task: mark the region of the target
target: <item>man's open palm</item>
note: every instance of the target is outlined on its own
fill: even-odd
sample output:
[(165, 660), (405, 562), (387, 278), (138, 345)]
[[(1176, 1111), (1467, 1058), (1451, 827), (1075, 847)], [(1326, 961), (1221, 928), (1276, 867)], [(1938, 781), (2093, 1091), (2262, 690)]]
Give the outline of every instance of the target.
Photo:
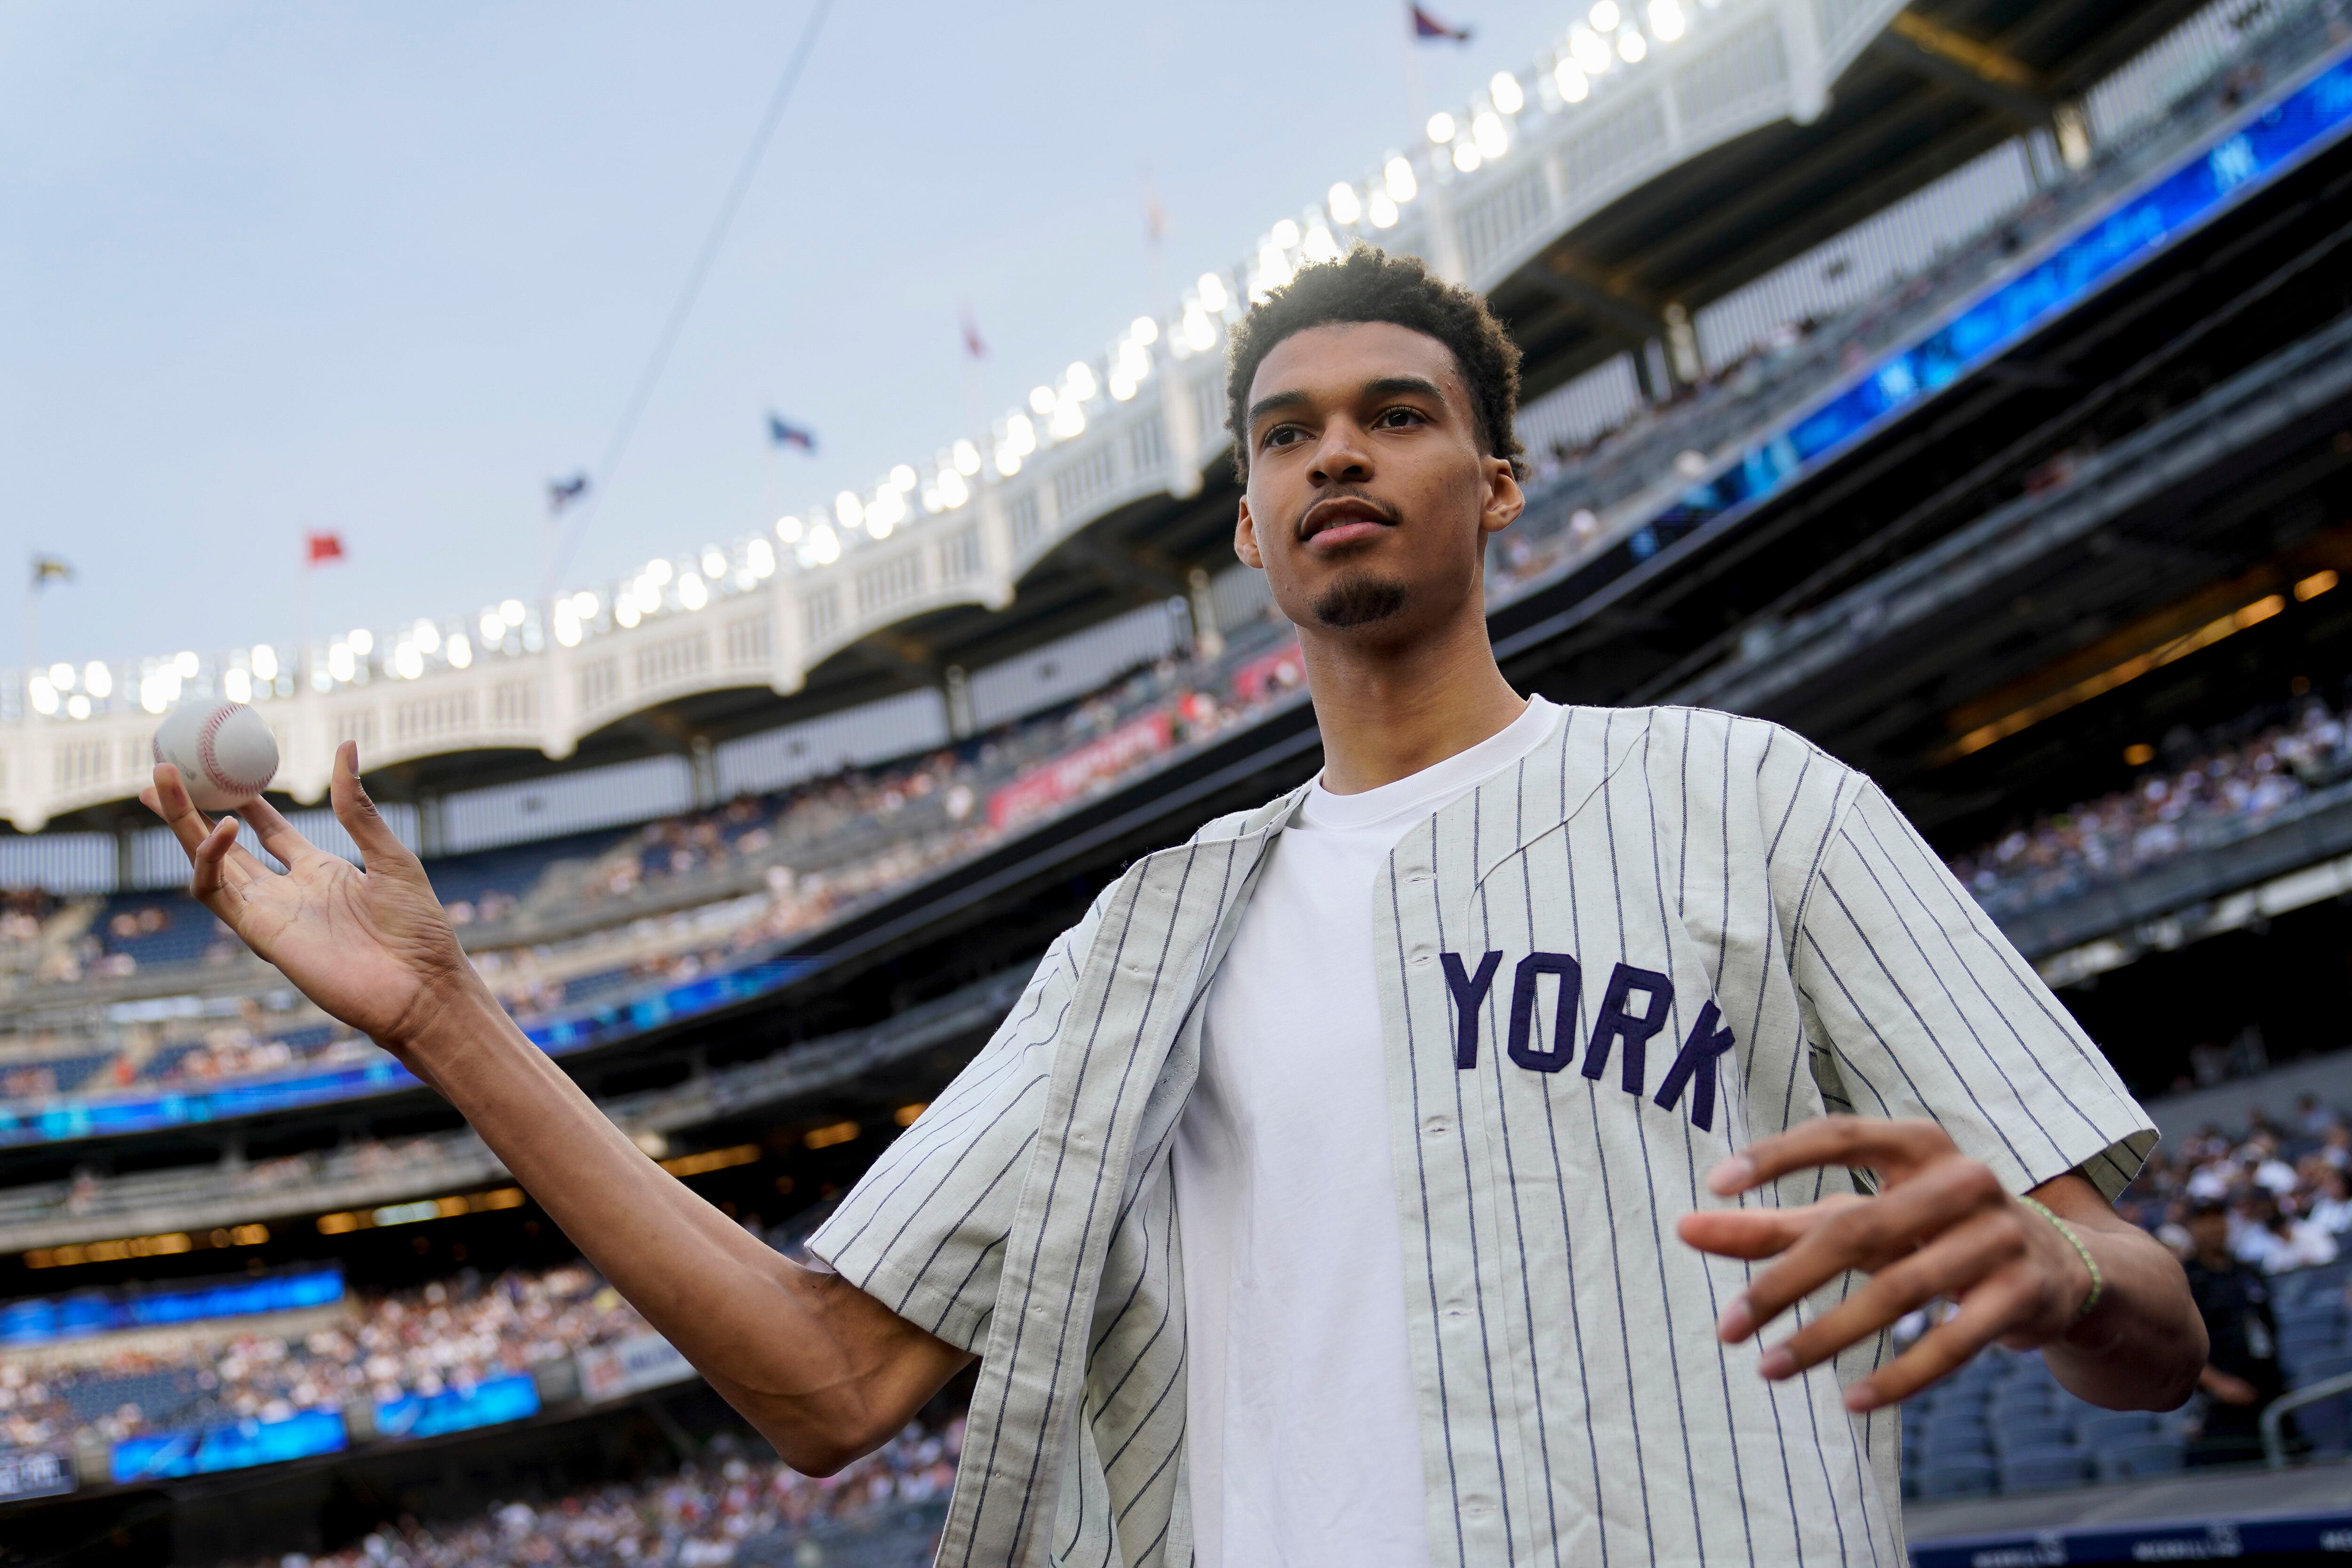
[(322, 1009), (389, 1047), (397, 1048), (476, 978), (418, 860), (394, 835), (359, 784), (355, 745), (346, 742), (336, 753), (330, 794), (335, 815), (365, 856), (365, 871), (310, 844), (267, 801), (257, 798), (241, 810), (266, 849), (289, 868), (279, 876), (236, 844), (235, 822), (210, 823), (194, 807), (174, 768), (161, 764), (141, 799), (169, 825), (193, 861), (192, 893), (259, 956), (271, 963)]

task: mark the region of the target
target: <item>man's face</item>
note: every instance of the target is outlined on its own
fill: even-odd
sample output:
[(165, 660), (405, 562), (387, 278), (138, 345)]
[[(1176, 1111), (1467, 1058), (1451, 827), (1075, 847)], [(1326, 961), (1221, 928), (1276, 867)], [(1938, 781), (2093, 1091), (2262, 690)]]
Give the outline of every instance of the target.
[(1235, 550), (1244, 563), (1265, 570), (1276, 603), (1295, 625), (1373, 645), (1398, 644), (1483, 604), (1482, 546), (1486, 536), (1516, 520), (1525, 502), (1507, 461), (1486, 454), (1468, 391), (1451, 351), (1432, 336), (1391, 323), (1344, 323), (1312, 328), (1282, 340), (1260, 363), (1250, 388), (1247, 428), (1249, 477), (1237, 521)]
[(2202, 1251), (2210, 1253), (2226, 1249), (2228, 1228), (2227, 1216), (2219, 1211), (2193, 1212), (2187, 1222), (2186, 1227), (2195, 1245)]

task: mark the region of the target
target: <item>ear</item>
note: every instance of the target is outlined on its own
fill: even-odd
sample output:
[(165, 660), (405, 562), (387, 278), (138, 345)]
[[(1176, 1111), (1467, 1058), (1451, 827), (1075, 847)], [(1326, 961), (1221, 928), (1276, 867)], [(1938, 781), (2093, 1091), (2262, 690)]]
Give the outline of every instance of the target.
[(1482, 531), (1492, 534), (1506, 529), (1520, 516), (1526, 507), (1526, 499), (1511, 462), (1504, 458), (1486, 458), (1487, 491), (1481, 520)]
[(1245, 496), (1239, 503), (1234, 536), (1234, 552), (1244, 564), (1253, 569), (1264, 570), (1264, 562), (1255, 534), (1255, 522), (1248, 500)]

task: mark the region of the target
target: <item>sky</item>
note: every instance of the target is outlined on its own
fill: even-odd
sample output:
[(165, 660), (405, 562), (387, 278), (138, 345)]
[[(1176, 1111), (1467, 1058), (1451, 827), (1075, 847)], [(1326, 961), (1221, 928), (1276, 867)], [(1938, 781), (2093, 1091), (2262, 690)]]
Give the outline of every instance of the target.
[[(547, 481), (598, 464), (807, 17), (808, 0), (664, 6), (544, 3), (87, 5), (19, 0), (0, 11), (0, 536), (14, 561), (55, 553), (78, 573), (40, 597), (38, 660), (116, 659), (295, 637), (303, 532), (340, 532), (350, 559), (313, 576), (315, 631), (461, 616), (538, 587)], [(912, 1), (836, 5), (622, 464), (604, 488), (564, 586), (598, 584), (652, 558), (731, 539), (971, 433), (958, 317), (967, 300), (990, 352), (979, 373), (986, 410), (998, 414), (1208, 268), (1228, 266), (1339, 178), (1361, 178), (1410, 136), (1402, 6), (1381, 0), (1201, 0), (1155, 8), (1048, 0), (986, 6)], [(1420, 47), (1429, 108), (1461, 108), (1497, 68), (1526, 68), (1581, 7), (1514, 0), (1459, 0), (1432, 9), (1476, 29), (1472, 44)], [(770, 408), (818, 433), (815, 457), (771, 450), (762, 426)], [(1146, 171), (1170, 221), (1156, 298), (1143, 218)], [(0, 664), (16, 665), (26, 639), (24, 600), (0, 593)]]

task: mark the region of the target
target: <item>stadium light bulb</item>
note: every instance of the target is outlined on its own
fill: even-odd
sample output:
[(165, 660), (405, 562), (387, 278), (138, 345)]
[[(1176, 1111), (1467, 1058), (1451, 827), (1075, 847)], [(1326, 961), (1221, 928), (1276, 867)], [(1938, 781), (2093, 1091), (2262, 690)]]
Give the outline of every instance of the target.
[[(373, 653), (375, 646), (372, 632), (364, 628), (357, 628), (347, 634), (345, 640), (356, 656), (364, 658)], [(183, 674), (191, 673), (184, 668)]]
[[(265, 681), (273, 681), (279, 672), (279, 661), (273, 646), (262, 643), (253, 647), (250, 657), (250, 667), (255, 677)], [(112, 685), (110, 674), (104, 664), (93, 662), (86, 669), (86, 685), (93, 696), (103, 698), (110, 694)]]
[[(201, 663), (197, 655), (192, 651), (182, 651), (174, 658), (173, 664), (177, 673), (183, 679), (194, 679), (200, 671)], [(357, 637), (366, 634), (355, 634), (354, 643), (357, 647)]]
[(1138, 390), (1138, 384), (1133, 380), (1128, 378), (1121, 370), (1114, 370), (1108, 379), (1108, 390), (1112, 399), (1121, 403), (1132, 400)]
[[(395, 657), (398, 672), (404, 679), (417, 679), (424, 671), (424, 654), (414, 643), (402, 643), (398, 648)], [(579, 632), (575, 622), (572, 640), (578, 641)]]
[(615, 623), (625, 629), (633, 628), (638, 625), (642, 618), (642, 613), (636, 601), (632, 597), (625, 597), (616, 603), (614, 616)]
[(1367, 203), (1367, 215), (1375, 228), (1385, 229), (1391, 227), (1399, 221), (1400, 215), (1398, 205), (1384, 190), (1375, 189), (1369, 197)]
[(1216, 341), (1216, 326), (1203, 305), (1196, 303), (1186, 310), (1182, 324), (1183, 342), (1194, 352), (1205, 352), (1213, 347)]
[(1647, 12), (1651, 31), (1661, 43), (1672, 44), (1684, 37), (1687, 29), (1687, 20), (1677, 0), (1651, 0)]
[(862, 526), (864, 519), (864, 503), (855, 492), (845, 490), (837, 493), (834, 507), (835, 521), (845, 529), (855, 530)]
[(496, 647), (502, 639), (508, 626), (502, 616), (494, 609), (486, 611), (479, 616), (478, 628), (481, 638), (486, 647)]
[(1571, 30), (1570, 37), (1570, 52), (1576, 64), (1588, 78), (1600, 76), (1611, 68), (1615, 59), (1606, 40), (1591, 29), (1579, 27)]
[(1284, 249), (1272, 243), (1261, 247), (1258, 261), (1258, 276), (1255, 287), (1262, 291), (1278, 288), (1290, 281), (1293, 271)]
[(1332, 220), (1344, 225), (1357, 224), (1362, 214), (1362, 208), (1352, 184), (1343, 182), (1331, 186), (1327, 195), (1327, 203)]
[(416, 622), (412, 629), (411, 639), (423, 654), (429, 656), (438, 652), (442, 639), (438, 627), (429, 620), (421, 619)]
[(1504, 114), (1516, 114), (1523, 109), (1525, 104), (1525, 93), (1516, 76), (1507, 71), (1496, 73), (1489, 85), (1490, 95), (1496, 109)]
[(59, 698), (56, 688), (45, 675), (35, 675), (27, 682), (31, 702), (36, 711), (45, 715), (55, 715), (59, 706)]
[(526, 616), (526, 606), (518, 599), (510, 598), (501, 602), (498, 613), (504, 624), (510, 628), (521, 626)]
[(914, 468), (910, 465), (899, 464), (890, 468), (890, 483), (903, 494), (913, 491), (918, 485), (918, 477)]
[[(77, 692), (67, 700), (66, 708), (68, 717), (74, 720), (87, 720), (93, 710), (89, 696)], [(243, 701), (250, 700), (251, 693), (250, 682), (247, 680), (242, 695), (233, 689), (230, 694), (233, 700)]]
[(335, 681), (350, 681), (356, 672), (356, 657), (352, 648), (347, 641), (339, 641), (331, 645), (328, 654), (328, 671)]
[(814, 526), (805, 550), (812, 563), (821, 565), (829, 564), (838, 560), (842, 552), (839, 539), (830, 526), (821, 522)]
[(1477, 115), (1473, 123), (1472, 133), (1474, 142), (1482, 156), (1490, 160), (1502, 157), (1508, 148), (1507, 130), (1499, 115), (1492, 112)]
[[(104, 662), (93, 660), (86, 665), (83, 673), (83, 683), (86, 689), (94, 699), (104, 700), (111, 696), (114, 687), (111, 670)], [(263, 658), (268, 658), (269, 668), (263, 679), (274, 679), (276, 672), (275, 654), (266, 644), (256, 649), (254, 668), (257, 673), (261, 673)]]
[(1439, 111), (1431, 116), (1426, 123), (1426, 133), (1433, 142), (1443, 144), (1453, 141), (1456, 132), (1454, 118), (1448, 112)]
[(1475, 141), (1466, 139), (1455, 144), (1453, 150), (1452, 160), (1456, 169), (1465, 174), (1474, 173), (1482, 165), (1484, 159)]
[(1307, 233), (1302, 245), (1302, 253), (1310, 262), (1326, 263), (1338, 260), (1341, 253), (1334, 237), (1327, 226), (1318, 223)]
[(950, 450), (955, 472), (968, 478), (978, 474), (982, 465), (981, 455), (975, 444), (969, 440), (957, 440)]
[(803, 526), (801, 519), (796, 516), (788, 515), (779, 518), (773, 529), (779, 540), (789, 544), (798, 542), (803, 536)]
[(1573, 58), (1564, 58), (1558, 63), (1554, 74), (1555, 84), (1563, 100), (1570, 104), (1581, 102), (1590, 95), (1589, 79)]
[(1616, 0), (1597, 0), (1587, 15), (1591, 26), (1598, 33), (1612, 33), (1622, 21), (1622, 13)]
[(472, 652), (469, 639), (462, 633), (451, 634), (447, 640), (446, 654), (448, 662), (454, 668), (462, 669), (469, 668), (472, 661)]
[(1627, 63), (1638, 63), (1647, 57), (1648, 47), (1646, 38), (1639, 30), (1629, 26), (1619, 34), (1617, 39), (1617, 52)]
[(1286, 218), (1276, 222), (1272, 227), (1269, 237), (1273, 244), (1286, 250), (1296, 247), (1299, 244), (1301, 233), (1298, 224), (1293, 220)]
[(701, 577), (697, 574), (689, 572), (681, 575), (678, 581), (677, 593), (681, 605), (690, 611), (698, 611), (707, 605), (709, 597), (709, 589)]
[[(243, 703), (250, 702), (252, 699), (252, 681), (248, 671), (233, 668), (225, 672), (222, 681), (223, 695), (230, 701)], [(81, 712), (71, 716), (85, 717), (89, 710), (87, 699), (78, 694), (73, 700), (80, 705)]]
[(1400, 205), (1412, 200), (1417, 193), (1417, 182), (1412, 163), (1402, 156), (1390, 158), (1383, 170), (1383, 192), (1393, 202)]
[(571, 601), (574, 615), (583, 622), (593, 620), (601, 607), (598, 595), (593, 591), (582, 590), (572, 595)]
[(1040, 416), (1049, 415), (1055, 404), (1055, 395), (1050, 387), (1040, 385), (1032, 389), (1028, 396), (1028, 406), (1033, 412)]
[(1160, 327), (1155, 318), (1145, 314), (1135, 319), (1130, 327), (1129, 337), (1131, 342), (1147, 346), (1157, 342), (1160, 337)]
[(772, 575), (776, 568), (776, 558), (773, 549), (765, 539), (755, 537), (747, 542), (745, 552), (747, 567), (755, 579), (763, 580)]
[[(963, 506), (970, 498), (970, 489), (959, 467), (941, 470), (938, 483), (938, 493), (945, 507), (950, 510)], [(977, 468), (977, 452), (973, 455)]]
[(947, 509), (939, 490), (936, 487), (926, 487), (921, 489), (919, 501), (927, 515), (935, 515)]
[(60, 691), (71, 691), (75, 683), (75, 670), (69, 663), (58, 662), (48, 668), (47, 677), (53, 688)]
[(699, 562), (703, 574), (708, 577), (715, 579), (724, 574), (727, 569), (727, 560), (724, 554), (714, 546), (706, 546), (699, 558)]
[(1027, 416), (1015, 413), (1007, 419), (1005, 448), (1017, 458), (1024, 457), (1035, 451), (1038, 443), (1034, 426)]
[(1065, 383), (1069, 392), (1080, 400), (1089, 400), (1097, 395), (1100, 389), (1092, 368), (1083, 362), (1074, 362), (1067, 369)]
[(1001, 477), (1008, 479), (1019, 474), (1022, 465), (1021, 456), (1006, 446), (999, 446), (994, 456), (995, 467)]
[(1083, 405), (1075, 396), (1058, 403), (1048, 423), (1048, 432), (1055, 440), (1069, 440), (1083, 433), (1086, 426), (1086, 419)]
[(1209, 311), (1222, 312), (1230, 307), (1231, 300), (1223, 280), (1216, 273), (1210, 272), (1202, 274), (1196, 285), (1197, 293), (1202, 307)]
[(667, 585), (675, 574), (675, 568), (667, 558), (657, 558), (647, 563), (644, 574), (646, 581), (657, 589)]

